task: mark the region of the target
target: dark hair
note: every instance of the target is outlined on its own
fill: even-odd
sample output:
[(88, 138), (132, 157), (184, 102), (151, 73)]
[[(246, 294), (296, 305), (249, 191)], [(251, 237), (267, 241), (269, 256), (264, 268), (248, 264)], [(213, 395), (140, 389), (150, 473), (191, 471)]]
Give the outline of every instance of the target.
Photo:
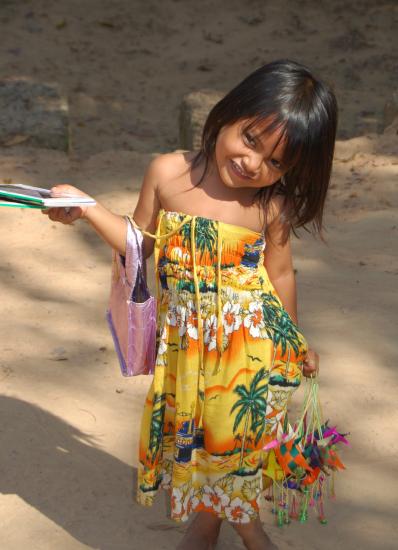
[[(323, 210), (331, 173), (337, 123), (337, 101), (330, 87), (313, 75), (308, 68), (296, 62), (288, 60), (278, 60), (265, 65), (253, 72), (232, 90), (212, 108), (205, 123), (202, 136), (201, 149), (193, 159), (192, 168), (196, 167), (204, 161), (205, 168), (198, 185), (202, 182), (214, 154), (217, 137), (222, 127), (229, 125), (243, 119), (249, 119), (246, 130), (267, 119), (267, 126), (263, 132), (271, 132), (277, 128), (282, 130), (280, 139), (286, 139), (283, 162), (287, 169), (285, 175), (272, 185), (263, 187), (256, 192), (254, 200), (264, 206), (265, 222), (267, 228), (267, 206), (274, 195), (283, 195), (281, 215), (286, 222), (282, 238), (283, 244), (287, 241), (291, 229), (296, 236), (295, 228), (302, 227), (307, 231), (319, 234), (323, 242), (322, 227)], [(311, 222), (312, 232), (305, 226)]]

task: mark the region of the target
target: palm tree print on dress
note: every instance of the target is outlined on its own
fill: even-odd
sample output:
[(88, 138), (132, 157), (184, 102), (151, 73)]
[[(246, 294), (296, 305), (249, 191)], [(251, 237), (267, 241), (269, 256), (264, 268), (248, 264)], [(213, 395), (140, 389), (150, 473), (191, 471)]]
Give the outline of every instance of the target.
[[(195, 226), (195, 246), (197, 250), (200, 250), (201, 256), (207, 251), (211, 259), (216, 258), (217, 242), (217, 228), (214, 221), (206, 218), (198, 217), (197, 216)], [(190, 245), (191, 229), (191, 223), (186, 223), (182, 228), (183, 244), (188, 247)]]
[(242, 437), (238, 432), (234, 437), (234, 446), (233, 451), (234, 453), (237, 446), (238, 442), (240, 442), (242, 441)]
[(262, 294), (263, 306), (263, 313), (266, 324), (267, 332), (269, 332), (274, 344), (274, 350), (271, 368), (273, 368), (278, 347), (281, 346), (281, 352), (283, 357), (288, 350), (288, 356), (286, 364), (286, 374), (289, 369), (291, 349), (293, 348), (297, 356), (300, 350), (300, 341), (297, 330), (288, 313), (282, 308), (280, 303), (274, 295), (270, 293)]
[(159, 451), (163, 437), (163, 431), (164, 417), (166, 402), (166, 394), (159, 394), (155, 392), (152, 401), (153, 405), (153, 409), (151, 417), (149, 439), (147, 456), (152, 464), (154, 463)]
[[(244, 424), (239, 464), (239, 468), (242, 468), (243, 458), (249, 425), (250, 418), (251, 422), (250, 430), (254, 433), (256, 433), (255, 444), (260, 440), (265, 428), (265, 418), (267, 405), (268, 385), (269, 374), (264, 367), (256, 373), (251, 382), (249, 388), (243, 384), (239, 384), (233, 391), (239, 395), (240, 399), (234, 403), (229, 414), (231, 414), (238, 409), (234, 423), (233, 430), (234, 434), (244, 418)], [(260, 385), (263, 381), (266, 384)], [(255, 431), (260, 428), (257, 433)]]

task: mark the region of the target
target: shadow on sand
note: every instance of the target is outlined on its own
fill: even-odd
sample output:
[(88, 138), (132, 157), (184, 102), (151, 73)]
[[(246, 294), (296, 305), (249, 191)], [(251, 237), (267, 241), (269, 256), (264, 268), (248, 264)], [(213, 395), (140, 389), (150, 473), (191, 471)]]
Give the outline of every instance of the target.
[[(161, 496), (152, 508), (144, 508), (135, 503), (134, 496), (137, 470), (98, 448), (89, 436), (68, 423), (36, 406), (12, 397), (0, 396), (0, 416), (2, 420), (0, 431), (0, 467), (1, 473), (0, 492), (4, 494), (15, 494), (66, 531), (77, 540), (93, 549), (108, 550), (135, 548), (174, 548), (186, 527), (165, 519), (165, 506)], [(164, 546), (159, 546), (159, 530), (168, 531)]]

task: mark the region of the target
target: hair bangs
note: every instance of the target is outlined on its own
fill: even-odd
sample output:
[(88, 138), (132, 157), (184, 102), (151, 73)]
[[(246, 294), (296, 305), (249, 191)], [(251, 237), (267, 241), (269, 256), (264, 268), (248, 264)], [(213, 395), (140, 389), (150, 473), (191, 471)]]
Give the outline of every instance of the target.
[(284, 132), (285, 146), (283, 152), (283, 163), (287, 172), (297, 165), (307, 147), (309, 138), (308, 128), (306, 128), (299, 122), (293, 118), (291, 116), (287, 121), (284, 127)]

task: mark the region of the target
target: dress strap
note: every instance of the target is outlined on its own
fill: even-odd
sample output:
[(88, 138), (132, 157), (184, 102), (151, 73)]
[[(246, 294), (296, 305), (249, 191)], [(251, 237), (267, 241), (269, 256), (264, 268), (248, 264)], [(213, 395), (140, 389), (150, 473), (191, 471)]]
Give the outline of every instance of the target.
[(162, 209), (159, 215), (159, 219), (156, 230), (156, 233), (154, 234), (142, 229), (134, 220), (132, 216), (127, 216), (127, 217), (133, 226), (140, 231), (145, 235), (154, 239), (155, 240), (159, 240), (170, 237), (179, 231), (192, 217), (190, 214), (186, 215), (180, 224), (176, 228), (171, 231), (167, 233), (160, 234), (160, 229), (162, 217), (168, 212)]
[(217, 349), (220, 355), (222, 354), (223, 336), (223, 329), (222, 306), (221, 290), (222, 282), (221, 257), (222, 253), (222, 243), (221, 228), (221, 224), (218, 224), (217, 243), (217, 322), (216, 345)]
[(193, 266), (193, 276), (196, 301), (197, 329), (198, 333), (198, 345), (199, 361), (197, 367), (197, 371), (196, 375), (197, 379), (197, 389), (193, 406), (193, 415), (198, 408), (199, 417), (198, 422), (198, 426), (201, 426), (203, 415), (203, 405), (201, 402), (204, 397), (205, 384), (204, 383), (204, 347), (203, 326), (203, 322), (201, 314), (201, 301), (196, 259), (196, 226), (197, 216), (192, 216), (190, 231), (191, 249), (191, 254)]

